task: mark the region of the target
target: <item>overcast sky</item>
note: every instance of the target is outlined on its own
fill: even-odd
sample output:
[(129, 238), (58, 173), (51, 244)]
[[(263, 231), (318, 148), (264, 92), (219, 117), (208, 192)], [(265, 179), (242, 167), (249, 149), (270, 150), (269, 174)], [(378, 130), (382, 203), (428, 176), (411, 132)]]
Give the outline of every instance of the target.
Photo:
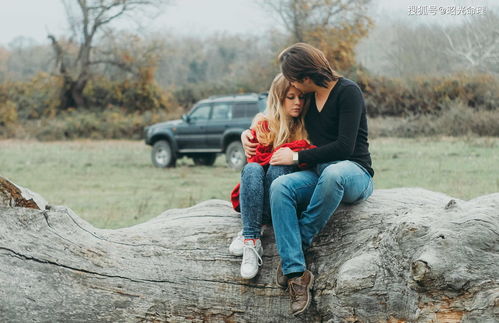
[[(163, 32), (167, 31), (179, 34), (206, 36), (215, 32), (260, 34), (275, 24), (271, 15), (267, 14), (254, 0), (176, 0), (173, 5), (166, 6), (163, 13), (154, 19), (152, 23), (142, 20), (149, 31)], [(38, 42), (48, 42), (46, 37), (49, 32), (58, 35), (64, 34), (67, 27), (64, 9), (60, 0), (0, 0), (0, 45), (6, 45), (18, 36), (31, 38)], [(457, 16), (439, 14), (433, 17), (409, 16), (408, 8), (415, 5), (424, 6), (483, 6), (489, 9), (498, 6), (499, 1), (487, 0), (372, 0), (371, 14), (382, 19), (402, 19), (410, 23), (427, 22), (437, 22), (450, 23), (458, 21), (461, 17)]]

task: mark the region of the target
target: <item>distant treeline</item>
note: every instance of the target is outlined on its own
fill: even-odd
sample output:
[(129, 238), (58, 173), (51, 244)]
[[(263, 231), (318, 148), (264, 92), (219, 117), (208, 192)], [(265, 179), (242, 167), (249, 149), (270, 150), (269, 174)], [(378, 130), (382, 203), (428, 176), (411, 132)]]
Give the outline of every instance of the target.
[[(84, 92), (89, 108), (57, 111), (57, 78), (46, 74), (39, 74), (28, 82), (7, 82), (0, 85), (0, 137), (35, 138), (42, 140), (89, 138), (101, 139), (108, 138), (140, 138), (143, 127), (158, 122), (180, 117), (185, 111), (181, 104), (189, 100), (193, 102), (213, 94), (264, 90), (256, 87), (238, 88), (231, 86), (216, 86), (210, 83), (187, 86), (177, 91), (162, 90), (158, 85), (131, 81), (112, 81), (102, 78), (94, 79)], [(356, 80), (364, 92), (368, 114), (371, 118), (390, 117), (398, 117), (404, 120), (400, 125), (378, 130), (379, 135), (398, 136), (433, 135), (437, 134), (454, 135), (472, 134), (486, 136), (499, 136), (499, 84), (491, 75), (476, 75), (471, 77), (463, 74), (446, 77), (429, 79), (416, 78), (409, 82), (400, 80), (369, 76), (364, 72), (358, 70), (344, 76)]]
[[(359, 69), (343, 74), (358, 83), (364, 92), (368, 114), (372, 117), (394, 116), (405, 117), (413, 115), (428, 114), (436, 115), (442, 113), (450, 103), (456, 101), (476, 111), (483, 110), (499, 110), (499, 83), (493, 76), (485, 74), (477, 75), (458, 74), (439, 78), (415, 78), (408, 80), (371, 76), (364, 70)], [(219, 84), (210, 82), (186, 85), (178, 89), (163, 89), (155, 83), (150, 83), (137, 80), (112, 81), (106, 78), (100, 77), (90, 81), (83, 94), (88, 107), (78, 110), (105, 110), (111, 108), (119, 109), (125, 113), (162, 112), (172, 112), (184, 111), (193, 103), (210, 95), (232, 93), (255, 92), (265, 91), (266, 87), (248, 84)], [(58, 115), (57, 107), (59, 78), (45, 73), (40, 73), (27, 82), (5, 82), (0, 84), (0, 124), (13, 123), (24, 120), (34, 120)]]
[[(103, 42), (98, 44), (94, 60), (103, 62), (114, 56), (112, 63), (94, 65), (83, 92), (84, 105), (75, 107), (61, 105), (61, 89), (66, 90), (63, 76), (58, 71), (51, 45), (41, 45), (19, 38), (6, 48), (0, 47), (0, 137), (27, 137), (51, 140), (57, 139), (89, 137), (96, 138), (140, 138), (142, 127), (151, 123), (179, 117), (197, 101), (211, 95), (267, 91), (271, 81), (279, 69), (276, 59), (278, 53), (294, 41), (286, 34), (274, 31), (261, 37), (251, 36), (217, 35), (203, 39), (166, 35), (150, 35), (144, 38), (124, 33), (115, 34), (113, 44)], [(426, 27), (405, 28), (401, 26), (385, 28), (382, 36), (367, 23), (372, 33), (366, 38), (368, 26), (359, 32), (335, 27), (326, 35), (316, 31), (307, 33), (309, 41), (324, 50), (334, 66), (341, 74), (357, 82), (364, 92), (370, 118), (395, 117), (421, 123), (447, 116), (465, 115), (475, 125), (465, 132), (481, 135), (499, 136), (499, 99), (498, 64), (493, 64), (495, 55), (499, 56), (499, 48), (476, 46), (473, 64), (465, 60), (469, 44), (476, 42), (499, 47), (499, 42), (488, 41), (488, 35), (497, 35), (487, 29), (497, 16), (491, 14), (489, 20), (477, 21), (467, 28), (476, 34), (463, 31), (467, 24), (449, 27), (433, 33)], [(391, 132), (381, 132), (382, 135), (398, 135), (439, 134), (440, 125), (428, 130), (413, 123), (408, 128)], [(77, 52), (70, 41), (59, 40), (73, 56)], [(454, 128), (442, 134), (459, 135), (459, 131)], [(457, 37), (467, 37), (467, 42), (451, 42)], [(348, 35), (343, 41), (334, 42), (338, 35)], [(396, 42), (383, 42), (383, 36)], [(481, 58), (482, 50), (491, 55)], [(105, 60), (99, 58), (100, 53), (106, 53)]]

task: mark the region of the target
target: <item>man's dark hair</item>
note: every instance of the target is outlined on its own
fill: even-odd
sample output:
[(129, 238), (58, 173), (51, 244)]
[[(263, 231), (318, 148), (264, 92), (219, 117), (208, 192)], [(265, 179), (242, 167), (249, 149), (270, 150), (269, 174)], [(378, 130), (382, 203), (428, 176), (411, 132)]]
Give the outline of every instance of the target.
[(316, 85), (323, 87), (327, 87), (327, 82), (334, 81), (338, 79), (340, 75), (332, 69), (323, 52), (316, 48), (306, 43), (296, 43), (281, 52), (278, 57), (283, 75), (291, 82), (302, 81), (305, 77), (309, 77)]

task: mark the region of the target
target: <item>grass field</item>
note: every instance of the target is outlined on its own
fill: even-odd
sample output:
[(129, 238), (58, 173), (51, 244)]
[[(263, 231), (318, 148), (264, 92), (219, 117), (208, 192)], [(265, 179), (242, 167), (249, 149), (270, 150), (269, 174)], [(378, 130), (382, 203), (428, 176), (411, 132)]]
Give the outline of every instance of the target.
[[(224, 156), (220, 156), (213, 167), (194, 166), (191, 160), (183, 159), (178, 162), (178, 167), (174, 169), (158, 169), (153, 167), (150, 161), (150, 148), (141, 141), (79, 141), (42, 143), (33, 141), (0, 140), (0, 175), (41, 194), (52, 204), (62, 204), (71, 208), (82, 217), (97, 227), (113, 228), (128, 226), (145, 221), (168, 209), (188, 207), (204, 200), (214, 198), (228, 200), (230, 192), (239, 179), (239, 173), (225, 167)], [(375, 172), (375, 188), (419, 187), (442, 192), (457, 198), (467, 199), (499, 191), (499, 138), (422, 138), (418, 139), (376, 138), (370, 142)]]

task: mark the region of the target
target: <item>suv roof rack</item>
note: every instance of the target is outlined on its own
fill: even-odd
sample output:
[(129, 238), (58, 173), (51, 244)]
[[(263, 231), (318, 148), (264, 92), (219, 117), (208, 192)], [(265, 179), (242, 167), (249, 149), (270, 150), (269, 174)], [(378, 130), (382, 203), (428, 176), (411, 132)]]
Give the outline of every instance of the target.
[(208, 99), (213, 99), (225, 97), (233, 97), (246, 96), (255, 95), (259, 96), (257, 95), (259, 94), (251, 92), (253, 93), (244, 93), (234, 94), (218, 95), (214, 95), (209, 97)]

